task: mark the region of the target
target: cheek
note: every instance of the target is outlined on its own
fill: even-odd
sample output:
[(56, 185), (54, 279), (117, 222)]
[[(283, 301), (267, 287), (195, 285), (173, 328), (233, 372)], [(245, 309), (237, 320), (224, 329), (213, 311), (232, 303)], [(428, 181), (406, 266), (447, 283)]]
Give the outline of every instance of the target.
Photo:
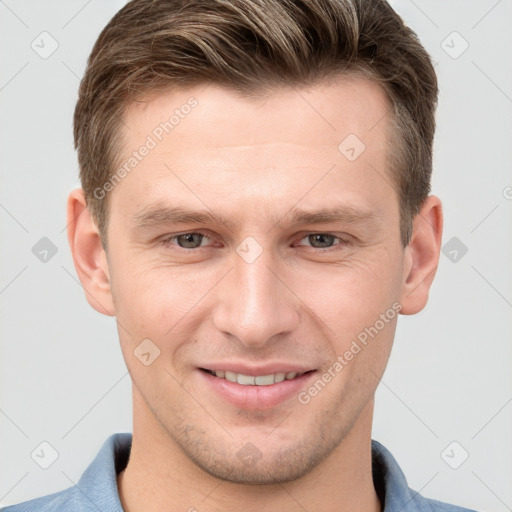
[(382, 249), (360, 257), (352, 257), (342, 264), (310, 267), (310, 273), (305, 272), (306, 278), (294, 279), (295, 283), (293, 290), (314, 313), (318, 320), (323, 322), (330, 330), (330, 337), (334, 336), (344, 338), (357, 335), (359, 330), (373, 323), (390, 308), (400, 295), (401, 268), (396, 254), (393, 258), (386, 250)]
[(134, 345), (146, 338), (153, 340), (164, 351), (170, 348), (169, 341), (177, 338), (177, 334), (182, 332), (201, 310), (201, 303), (218, 278), (210, 272), (199, 272), (194, 268), (159, 265), (142, 261), (138, 262), (135, 257), (131, 262), (120, 262), (115, 277), (112, 282), (112, 288), (117, 318), (122, 327), (119, 331), (125, 344)]
[[(224, 286), (219, 280), (225, 272), (224, 267), (212, 266), (208, 269), (200, 265), (174, 266), (160, 262), (145, 260), (141, 257), (118, 254), (113, 262), (115, 270), (112, 282), (112, 288), (117, 318), (121, 325), (120, 334), (124, 343), (132, 348), (146, 338), (153, 340), (164, 351), (175, 350), (179, 339), (188, 339), (208, 313), (207, 308), (215, 308), (208, 293), (217, 286)], [(338, 354), (365, 328), (373, 324), (393, 303), (399, 295), (399, 283), (401, 278), (397, 255), (392, 256), (385, 248), (378, 246), (361, 251), (340, 264), (302, 263), (298, 266), (286, 265), (280, 268), (280, 275), (294, 293), (282, 298), (297, 303), (304, 311), (304, 317), (313, 329), (322, 331)]]

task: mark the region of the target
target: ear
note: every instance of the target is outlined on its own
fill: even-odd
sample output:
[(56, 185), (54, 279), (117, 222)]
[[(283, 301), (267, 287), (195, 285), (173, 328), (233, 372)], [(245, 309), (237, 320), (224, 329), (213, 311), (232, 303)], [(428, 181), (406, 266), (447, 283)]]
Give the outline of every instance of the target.
[(67, 203), (67, 229), (68, 239), (77, 273), (85, 292), (86, 298), (90, 305), (100, 313), (110, 316), (115, 315), (110, 283), (110, 277), (107, 257), (102, 245), (98, 230), (87, 206), (83, 189), (75, 189), (69, 195)]
[(439, 198), (435, 196), (429, 196), (425, 201), (420, 211), (413, 220), (413, 229), (410, 242), (406, 249), (404, 272), (404, 278), (402, 286), (401, 302), (402, 306), (400, 314), (411, 315), (420, 312), (427, 304), (429, 293), (438, 265), (442, 240), (443, 220), (442, 204)]

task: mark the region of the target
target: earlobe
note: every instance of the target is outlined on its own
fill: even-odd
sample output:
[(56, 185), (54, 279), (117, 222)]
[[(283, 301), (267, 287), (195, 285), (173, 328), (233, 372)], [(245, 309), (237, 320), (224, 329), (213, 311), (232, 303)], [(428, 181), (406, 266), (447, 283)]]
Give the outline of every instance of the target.
[(86, 298), (90, 305), (100, 313), (110, 316), (115, 316), (107, 258), (103, 248), (97, 227), (87, 206), (83, 189), (75, 189), (69, 194), (67, 204), (67, 228), (68, 240), (72, 254), (76, 271), (85, 292)]
[(437, 270), (442, 240), (443, 220), (442, 205), (440, 199), (435, 196), (429, 196), (425, 201), (420, 211), (413, 221), (413, 230), (410, 242), (406, 250), (401, 300), (402, 307), (401, 314), (409, 315), (418, 313), (424, 308), (428, 301), (429, 291)]

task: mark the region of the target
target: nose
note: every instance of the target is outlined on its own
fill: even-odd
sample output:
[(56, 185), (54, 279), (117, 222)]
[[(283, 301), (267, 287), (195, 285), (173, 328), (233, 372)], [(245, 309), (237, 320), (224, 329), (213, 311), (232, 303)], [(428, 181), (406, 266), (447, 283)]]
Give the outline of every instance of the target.
[(299, 302), (293, 293), (288, 287), (282, 271), (282, 267), (269, 250), (264, 250), (256, 260), (251, 262), (235, 253), (233, 258), (234, 268), (222, 282), (217, 295), (218, 302), (214, 310), (213, 319), (214, 325), (218, 330), (235, 338), (246, 347), (254, 349), (264, 347), (276, 336), (291, 333), (299, 323)]

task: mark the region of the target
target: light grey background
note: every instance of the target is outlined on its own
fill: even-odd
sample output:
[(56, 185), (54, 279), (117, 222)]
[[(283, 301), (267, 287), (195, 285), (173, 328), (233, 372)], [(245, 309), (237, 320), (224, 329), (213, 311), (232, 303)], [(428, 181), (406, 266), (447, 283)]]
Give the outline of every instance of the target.
[[(512, 511), (512, 259), (512, 31), (512, 0), (393, 0), (392, 4), (419, 36), (436, 63), (441, 89), (436, 142), (433, 192), (443, 199), (445, 216), (444, 244), (456, 237), (443, 254), (427, 308), (415, 317), (400, 317), (392, 357), (377, 393), (373, 436), (391, 450), (407, 476), (410, 486), (426, 496), (489, 512)], [(76, 156), (72, 144), (72, 115), (80, 79), (90, 50), (101, 29), (124, 1), (59, 1), (0, 0), (0, 223), (1, 227), (0, 310), (2, 330), (0, 362), (0, 505), (11, 504), (66, 488), (76, 482), (109, 434), (131, 430), (131, 384), (120, 352), (114, 320), (101, 315), (88, 306), (75, 272), (66, 237), (65, 203), (68, 192), (79, 185)], [(56, 246), (57, 254), (42, 263), (31, 250), (45, 236)], [(44, 440), (58, 452), (58, 459), (44, 470), (30, 457), (32, 452), (52, 455)], [(55, 52), (44, 59), (31, 48), (32, 41), (40, 53), (51, 50), (52, 38), (59, 44)], [(468, 247), (463, 256), (459, 244)]]

